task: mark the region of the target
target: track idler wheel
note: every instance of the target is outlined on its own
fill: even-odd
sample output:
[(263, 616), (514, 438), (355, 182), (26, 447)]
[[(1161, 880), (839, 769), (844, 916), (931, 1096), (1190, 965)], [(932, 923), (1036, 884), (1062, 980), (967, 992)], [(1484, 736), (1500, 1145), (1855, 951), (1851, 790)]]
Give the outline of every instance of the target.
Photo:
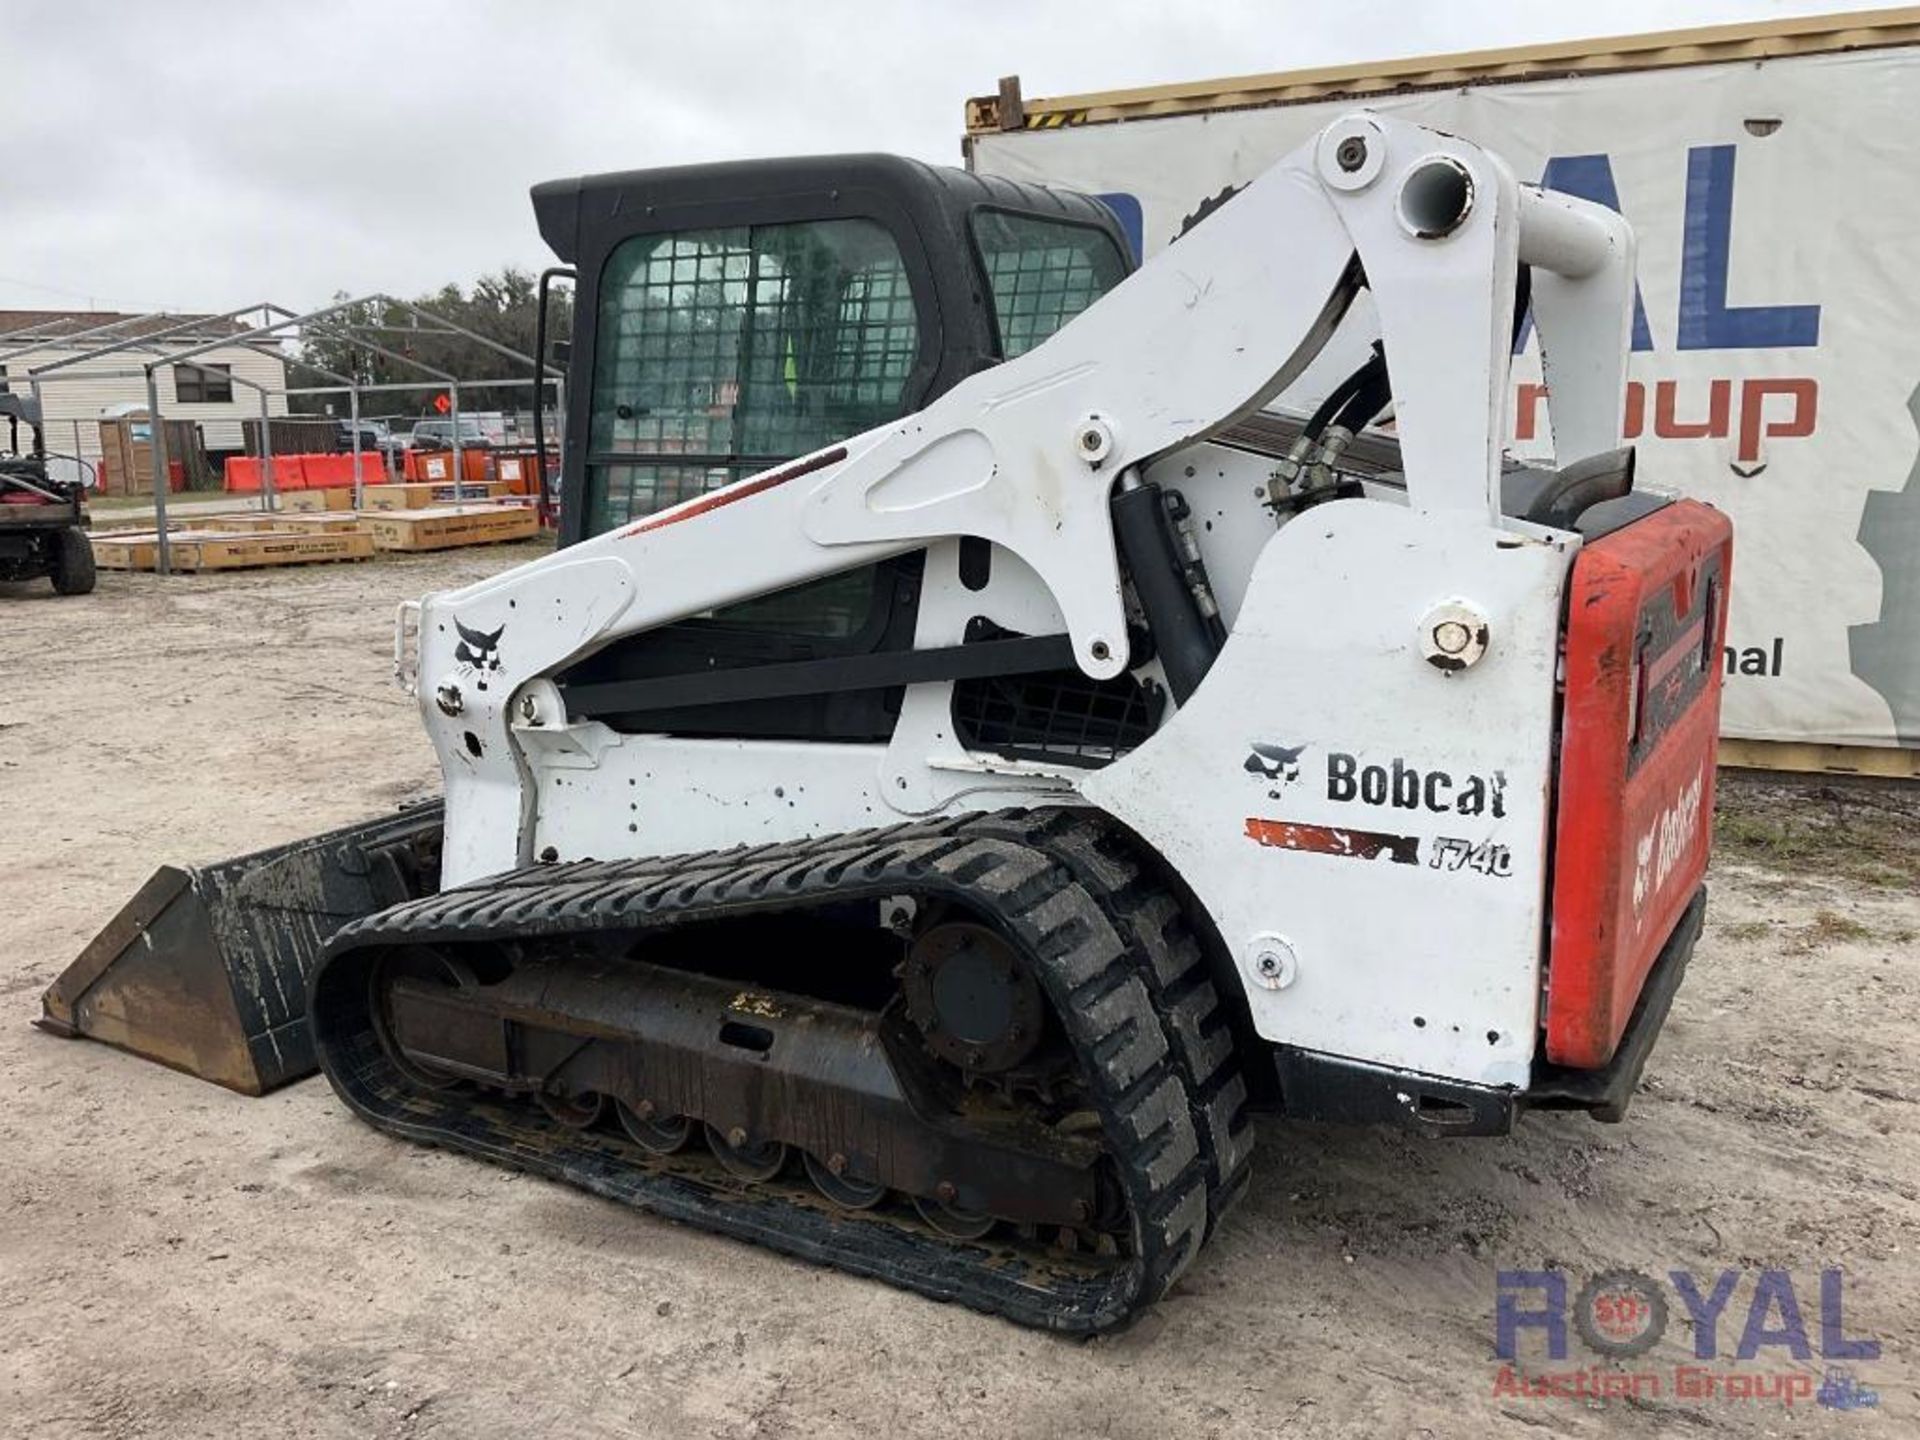
[(627, 1136), (643, 1149), (654, 1155), (667, 1156), (684, 1149), (692, 1138), (693, 1124), (685, 1115), (658, 1117), (651, 1102), (643, 1101), (636, 1107), (616, 1100), (615, 1107), (620, 1126)]
[[(843, 1208), (856, 1211), (867, 1210), (878, 1204), (887, 1195), (887, 1187), (880, 1183), (859, 1180), (833, 1169), (832, 1160), (823, 1162), (810, 1153), (804, 1153), (803, 1161), (807, 1174), (817, 1189), (830, 1200)], [(834, 1156), (840, 1160), (844, 1163), (844, 1157)]]
[(420, 946), (381, 957), (368, 971), (367, 993), (374, 1037), (389, 1062), (410, 1082), (428, 1091), (444, 1091), (459, 1088), (463, 1078), (406, 1052), (394, 1021), (391, 990), (395, 980), (410, 980), (454, 990), (478, 986), (479, 981), (470, 968), (438, 950)]
[(932, 1054), (970, 1074), (994, 1074), (1012, 1069), (1033, 1053), (1043, 1037), (1046, 1007), (1039, 985), (1012, 947), (998, 932), (978, 923), (957, 921), (935, 925), (914, 939), (901, 974), (908, 1012)]
[(703, 1126), (707, 1143), (722, 1167), (739, 1179), (753, 1184), (772, 1180), (785, 1166), (789, 1157), (788, 1147), (782, 1142), (771, 1140), (752, 1140), (738, 1126), (730, 1132), (723, 1132), (710, 1123)]

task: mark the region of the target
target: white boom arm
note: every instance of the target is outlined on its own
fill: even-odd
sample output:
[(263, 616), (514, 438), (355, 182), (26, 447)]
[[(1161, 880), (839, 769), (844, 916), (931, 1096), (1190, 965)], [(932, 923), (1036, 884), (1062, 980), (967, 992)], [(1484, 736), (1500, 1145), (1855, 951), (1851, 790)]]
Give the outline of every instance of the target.
[[(610, 640), (954, 536), (981, 536), (1022, 559), (1057, 603), (1081, 669), (1100, 679), (1127, 665), (1126, 623), (1108, 499), (1121, 472), (1219, 432), (1280, 394), (1323, 347), (1362, 282), (1372, 292), (1392, 373), (1396, 421), (1412, 512), (1499, 526), (1499, 481), (1518, 262), (1535, 266), (1534, 301), (1563, 463), (1619, 444), (1633, 265), (1631, 233), (1618, 216), (1590, 203), (1523, 190), (1502, 161), (1465, 141), (1370, 113), (1337, 121), (1036, 349), (962, 382), (923, 411), (480, 584), (423, 602), (419, 669), (422, 706), (448, 778), (448, 882), (531, 862), (528, 796), (509, 731), (508, 704), (554, 705), (545, 677)], [(460, 630), (495, 641), (476, 651)]]

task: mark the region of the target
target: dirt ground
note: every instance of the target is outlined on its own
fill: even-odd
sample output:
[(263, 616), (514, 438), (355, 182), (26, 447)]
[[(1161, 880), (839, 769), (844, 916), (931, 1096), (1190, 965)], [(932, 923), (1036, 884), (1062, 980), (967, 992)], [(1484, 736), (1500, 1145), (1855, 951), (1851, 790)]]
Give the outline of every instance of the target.
[[(1536, 1115), (1509, 1139), (1425, 1142), (1394, 1134), (1264, 1122), (1254, 1191), (1172, 1296), (1127, 1334), (1090, 1342), (1059, 1341), (636, 1215), (576, 1192), (383, 1138), (349, 1116), (318, 1078), (252, 1101), (93, 1044), (62, 1041), (30, 1028), (41, 990), (159, 861), (206, 861), (372, 814), (434, 789), (432, 762), (408, 700), (387, 685), (390, 619), (397, 601), (497, 570), (526, 549), (209, 579), (106, 575), (91, 598), (55, 601), (43, 586), (0, 586), (0, 1077), (0, 1433), (119, 1436), (1047, 1436), (1920, 1434), (1920, 1081), (1917, 1077), (1920, 805), (1883, 791), (1734, 786), (1723, 806), (1709, 928), (1627, 1123)], [(1705, 1368), (1820, 1377), (1820, 1270), (1845, 1271), (1845, 1335), (1879, 1340), (1880, 1358), (1848, 1363), (1879, 1404), (1849, 1413), (1802, 1402), (1644, 1395), (1607, 1401), (1502, 1394), (1494, 1346), (1496, 1271), (1551, 1267), (1583, 1280), (1604, 1269), (1740, 1275), (1718, 1333), (1723, 1358), (1743, 1331), (1759, 1271), (1787, 1270), (1815, 1353), (1801, 1361), (1779, 1347)], [(1664, 1340), (1635, 1367), (1672, 1375), (1694, 1343), (1677, 1302)], [(1523, 1375), (1594, 1364), (1579, 1342), (1555, 1364), (1528, 1338)]]

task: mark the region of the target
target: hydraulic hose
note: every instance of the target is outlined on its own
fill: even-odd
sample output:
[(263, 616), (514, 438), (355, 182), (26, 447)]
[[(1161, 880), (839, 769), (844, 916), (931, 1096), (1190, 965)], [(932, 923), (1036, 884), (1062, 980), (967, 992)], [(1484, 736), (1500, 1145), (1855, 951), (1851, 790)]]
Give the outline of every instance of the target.
[(1357, 381), (1353, 391), (1333, 419), (1333, 426), (1346, 430), (1350, 435), (1358, 433), (1385, 409), (1392, 396), (1391, 383), (1383, 347), (1380, 342), (1375, 342), (1373, 356), (1355, 374)]
[[(1312, 414), (1301, 433), (1309, 437), (1318, 436), (1335, 417), (1364, 382), (1374, 360), (1370, 359), (1345, 377), (1325, 398)], [(1379, 353), (1376, 345), (1376, 358)]]
[(1139, 482), (1137, 472), (1127, 471), (1110, 502), (1115, 536), (1176, 704), (1184, 704), (1201, 682), (1219, 652), (1220, 644), (1190, 587), (1159, 484)]

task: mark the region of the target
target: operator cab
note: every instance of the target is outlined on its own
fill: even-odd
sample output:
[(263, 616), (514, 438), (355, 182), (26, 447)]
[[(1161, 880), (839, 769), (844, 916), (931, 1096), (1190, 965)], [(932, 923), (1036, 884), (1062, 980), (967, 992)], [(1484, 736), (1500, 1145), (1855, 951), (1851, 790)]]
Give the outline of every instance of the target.
[(1114, 214), (1087, 196), (877, 154), (685, 166), (553, 182), (534, 187), (533, 201), (543, 239), (578, 273), (567, 418), (569, 443), (563, 462), (562, 544), (594, 535), (923, 408), (970, 373), (1033, 348), (1121, 281), (1132, 266)]
[[(1122, 281), (1133, 267), (1121, 227), (1106, 206), (1086, 196), (879, 154), (691, 165), (537, 185), (532, 196), (542, 237), (577, 273), (562, 469), (561, 545), (576, 543), (922, 409), (971, 374), (1036, 347)], [(833, 668), (851, 659), (912, 650), (925, 555), (915, 551), (629, 638), (579, 663), (559, 681), (572, 696), (635, 680), (676, 680), (757, 665), (816, 664), (821, 681), (801, 694), (700, 696), (638, 712), (586, 711), (617, 729), (711, 736), (877, 741), (891, 734), (906, 687), (891, 682), (851, 687)], [(1056, 676), (1044, 699), (1089, 684), (1073, 670)], [(998, 711), (1004, 698), (966, 691), (964, 704)]]

